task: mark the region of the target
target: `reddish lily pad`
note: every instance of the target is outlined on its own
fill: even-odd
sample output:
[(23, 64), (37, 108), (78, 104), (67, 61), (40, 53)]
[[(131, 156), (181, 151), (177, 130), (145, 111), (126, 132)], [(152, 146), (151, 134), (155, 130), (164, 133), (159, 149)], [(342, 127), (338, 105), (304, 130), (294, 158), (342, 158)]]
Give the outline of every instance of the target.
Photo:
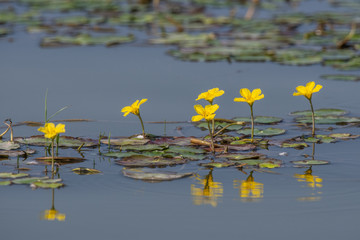
[[(131, 138), (117, 138), (113, 139), (110, 139), (110, 145), (126, 146), (131, 145), (143, 145), (149, 142), (150, 141), (149, 139)], [(102, 138), (101, 143), (105, 144), (109, 144), (109, 140), (107, 139), (103, 139)]]
[(31, 154), (33, 154), (37, 151), (30, 149), (28, 149), (23, 151), (21, 150), (0, 150), (0, 157), (10, 157), (25, 156)]
[[(85, 159), (84, 158), (72, 157), (63, 157), (55, 156), (54, 159), (54, 161), (62, 165), (64, 164), (68, 164), (79, 163), (85, 161)], [(52, 160), (52, 157), (39, 157), (34, 159), (36, 160), (43, 163), (47, 164), (51, 164)]]

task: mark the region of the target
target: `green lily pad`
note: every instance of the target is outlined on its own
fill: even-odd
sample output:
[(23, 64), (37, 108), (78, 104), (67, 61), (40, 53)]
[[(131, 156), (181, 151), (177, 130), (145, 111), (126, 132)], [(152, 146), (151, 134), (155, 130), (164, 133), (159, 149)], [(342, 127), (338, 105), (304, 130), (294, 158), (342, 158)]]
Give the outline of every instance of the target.
[[(276, 124), (282, 121), (282, 118), (267, 116), (258, 116), (254, 118), (254, 122), (260, 124)], [(247, 117), (237, 117), (232, 119), (235, 121), (240, 121), (249, 123), (251, 122), (251, 118)]]
[[(220, 130), (220, 129), (226, 127), (224, 126), (230, 125), (228, 124), (230, 123), (226, 122), (215, 121), (215, 129)], [(234, 131), (239, 130), (243, 128), (243, 126), (239, 124), (235, 124), (226, 128), (227, 131)], [(208, 130), (208, 126), (207, 122), (198, 122), (200, 123), (196, 124), (196, 127)]]
[(64, 36), (47, 37), (43, 38), (40, 45), (43, 47), (58, 47), (72, 45), (102, 45), (111, 46), (119, 44), (127, 43), (132, 42), (136, 39), (133, 35), (123, 36), (105, 36), (93, 37), (87, 34), (81, 34), (74, 37)]
[(0, 28), (0, 37), (3, 37), (9, 34), (10, 31), (6, 28)]
[(163, 171), (151, 171), (146, 169), (130, 168), (123, 168), (122, 171), (123, 175), (130, 178), (153, 182), (165, 181), (169, 181), (177, 179), (179, 179), (191, 176), (194, 174), (192, 172), (182, 173)]
[(289, 148), (302, 149), (308, 147), (309, 147), (309, 145), (305, 143), (293, 143), (283, 142), (281, 145), (281, 147), (285, 148)]
[(246, 164), (248, 166), (259, 166), (261, 164), (265, 164), (266, 167), (266, 164), (274, 164), (278, 166), (280, 166), (282, 163), (282, 161), (277, 159), (267, 158), (260, 158), (258, 159), (246, 159), (238, 161), (237, 160), (237, 164)]
[[(66, 136), (60, 136), (59, 141), (59, 147), (64, 147), (77, 148), (83, 144), (84, 144), (83, 147), (94, 147), (98, 145), (98, 144), (95, 140), (79, 138), (72, 137)], [(19, 143), (23, 144), (39, 146), (48, 146), (51, 144), (51, 140), (43, 137), (44, 136), (37, 135), (39, 136), (34, 136), (26, 138), (15, 138), (14, 140)]]
[[(286, 131), (285, 129), (273, 128), (267, 128), (262, 130), (254, 128), (254, 135), (257, 136), (272, 136), (281, 135), (285, 133)], [(247, 135), (251, 135), (251, 128), (244, 128), (244, 129), (237, 131), (237, 133)]]
[(118, 160), (114, 162), (118, 164), (127, 167), (161, 167), (172, 166), (180, 164), (184, 164), (188, 161), (187, 160), (180, 158), (172, 158), (154, 157), (150, 157), (139, 155), (135, 155), (137, 156), (125, 157), (121, 159), (123, 160)]
[(331, 163), (329, 161), (319, 160), (299, 160), (297, 161), (290, 161), (294, 164), (299, 165), (323, 165)]
[(322, 79), (329, 80), (347, 81), (360, 81), (360, 75), (355, 75), (339, 74), (327, 74), (329, 75), (324, 75), (320, 76)]
[[(143, 145), (149, 142), (151, 140), (147, 139), (131, 138), (118, 138), (114, 139), (110, 139), (110, 145), (126, 146), (129, 145)], [(107, 139), (103, 139), (102, 138), (101, 143), (105, 144), (109, 144), (109, 140)]]
[(0, 181), (0, 186), (6, 186), (11, 185), (11, 181)]
[[(315, 123), (320, 124), (341, 124), (354, 123), (358, 123), (360, 122), (360, 118), (355, 117), (337, 116), (316, 116), (315, 119)], [(306, 117), (301, 117), (295, 118), (295, 121), (299, 123), (311, 124), (312, 122), (312, 118), (310, 117), (308, 117), (304, 116)]]
[(80, 168), (76, 168), (72, 169), (73, 172), (80, 175), (89, 175), (101, 173), (101, 171), (94, 169), (82, 167), (78, 167)]
[[(79, 163), (85, 161), (85, 159), (84, 158), (72, 157), (65, 157), (55, 156), (54, 159), (54, 161), (62, 165), (67, 164)], [(41, 162), (42, 162), (46, 164), (51, 164), (52, 160), (52, 159), (51, 155), (50, 157), (39, 157), (34, 159)]]
[(353, 139), (358, 138), (360, 137), (360, 135), (353, 135), (349, 133), (336, 133), (332, 134), (329, 134), (328, 137), (339, 139), (345, 140), (349, 139)]
[(360, 57), (355, 57), (347, 61), (338, 62), (332, 65), (332, 66), (337, 69), (347, 71), (352, 71), (359, 70), (360, 68)]
[(305, 138), (304, 141), (310, 143), (317, 143), (321, 141), (319, 138), (311, 137), (307, 137), (309, 138)]
[(29, 175), (30, 174), (22, 173), (16, 173), (18, 174), (12, 173), (3, 172), (1, 173), (0, 174), (0, 178), (9, 178), (13, 179), (17, 178), (28, 177)]
[(265, 163), (260, 163), (259, 166), (261, 168), (270, 168), (268, 169), (276, 168), (281, 166), (281, 164), (279, 164), (268, 162), (263, 162)]
[(0, 141), (0, 150), (12, 150), (20, 148), (20, 145), (16, 143), (9, 141), (4, 141), (6, 142)]
[(174, 33), (170, 34), (167, 34), (166, 37), (162, 38), (152, 39), (149, 41), (151, 44), (181, 44), (185, 43), (194, 42), (206, 43), (206, 42), (214, 39), (215, 37), (216, 36), (212, 33), (207, 34), (209, 33), (202, 34), (192, 35), (185, 33)]
[(224, 168), (232, 166), (236, 165), (234, 164), (236, 163), (228, 162), (212, 162), (208, 163), (200, 163), (199, 166), (210, 168)]
[(0, 150), (0, 157), (11, 157), (24, 156), (32, 154), (33, 154), (37, 151), (31, 149), (27, 149), (23, 151), (19, 150)]
[(148, 144), (144, 145), (136, 145), (134, 146), (130, 145), (126, 145), (121, 147), (121, 150), (126, 151), (161, 151), (166, 149), (170, 146), (166, 145), (161, 145), (151, 144)]
[(47, 180), (50, 178), (48, 177), (25, 177), (27, 178), (23, 178), (12, 180), (12, 183), (17, 184), (30, 184), (34, 182), (40, 181)]
[[(344, 115), (348, 113), (348, 111), (340, 109), (319, 109), (314, 111), (315, 116), (340, 116)], [(310, 110), (306, 110), (304, 111), (298, 111), (289, 113), (292, 115), (299, 116), (312, 116), (312, 112)]]
[(64, 184), (63, 183), (55, 182), (36, 181), (36, 182), (31, 183), (30, 187), (35, 188), (54, 189), (59, 188), (64, 186)]
[(217, 158), (227, 158), (227, 159), (235, 161), (236, 160), (255, 159), (257, 159), (264, 156), (264, 154), (258, 153), (225, 153), (227, 154), (223, 154), (217, 155)]

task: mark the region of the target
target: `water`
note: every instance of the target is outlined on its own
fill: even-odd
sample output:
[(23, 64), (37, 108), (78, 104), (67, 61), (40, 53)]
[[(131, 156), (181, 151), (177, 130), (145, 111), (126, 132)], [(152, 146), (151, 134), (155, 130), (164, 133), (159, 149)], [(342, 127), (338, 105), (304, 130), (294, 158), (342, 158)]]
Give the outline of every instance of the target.
[[(80, 238), (85, 239), (170, 239), (212, 239), (240, 237), (246, 239), (329, 239), (356, 238), (360, 213), (359, 160), (359, 139), (329, 144), (316, 144), (315, 159), (331, 161), (329, 165), (312, 167), (312, 176), (304, 174), (307, 168), (294, 168), (290, 161), (305, 159), (303, 154), (311, 154), (311, 147), (300, 150), (272, 147), (268, 150), (258, 150), (270, 156), (284, 161), (283, 167), (272, 170), (278, 174), (254, 172), (253, 176), (260, 189), (260, 198), (242, 197), (246, 191), (240, 187), (251, 171), (244, 168), (246, 174), (234, 168), (214, 169), (211, 175), (216, 187), (211, 190), (221, 192), (219, 196), (208, 199), (194, 196), (192, 190), (196, 188), (202, 191), (204, 186), (194, 177), (169, 182), (151, 183), (125, 178), (121, 172), (122, 167), (114, 163), (114, 159), (100, 156), (96, 149), (82, 152), (87, 160), (83, 163), (61, 166), (60, 175), (67, 187), (54, 190), (54, 200), (51, 190), (33, 189), (23, 185), (1, 186), (0, 224), (2, 236), (8, 239), (44, 239), (51, 235), (52, 239)], [(141, 39), (135, 43), (112, 48), (98, 47), (74, 47), (50, 49), (39, 48), (38, 44), (42, 35), (32, 35), (19, 31), (14, 36), (14, 42), (0, 41), (1, 83), (1, 108), (0, 119), (12, 118), (13, 122), (44, 121), (44, 96), (47, 88), (49, 115), (64, 106), (71, 106), (58, 115), (55, 119), (91, 119), (93, 122), (66, 123), (66, 135), (96, 138), (102, 133), (113, 136), (128, 136), (141, 132), (138, 119), (133, 116), (123, 117), (120, 109), (138, 99), (149, 98), (148, 102), (141, 106), (141, 113), (145, 121), (180, 121), (184, 123), (166, 124), (166, 134), (173, 136), (204, 136), (205, 132), (196, 129), (189, 121), (195, 113), (193, 106), (198, 94), (211, 88), (218, 87), (225, 90), (225, 94), (215, 100), (220, 106), (216, 116), (230, 118), (237, 116), (250, 116), (247, 104), (233, 102), (234, 97), (239, 97), (239, 88), (261, 88), (265, 95), (264, 99), (254, 104), (255, 115), (277, 116), (285, 119), (279, 126), (288, 129), (288, 135), (278, 137), (282, 139), (300, 134), (288, 112), (310, 108), (305, 98), (292, 96), (296, 86), (312, 81), (324, 85), (323, 89), (313, 97), (315, 108), (331, 107), (349, 110), (352, 116), (360, 116), (358, 82), (327, 81), (320, 79), (320, 75), (338, 73), (335, 69), (318, 65), (303, 67), (282, 66), (275, 63), (201, 63), (181, 62), (164, 54), (173, 47), (146, 46)], [(199, 167), (195, 161), (185, 165), (166, 168), (170, 171), (195, 172), (201, 180), (210, 175), (210, 170)], [(53, 199), (56, 210), (67, 215), (65, 221), (46, 221), (41, 219), (44, 210), (51, 208)], [(79, 166), (99, 169), (102, 173), (97, 175), (81, 176), (75, 174), (70, 170)], [(39, 134), (34, 127), (20, 126), (14, 128), (15, 136), (29, 136)], [(16, 158), (0, 161), (1, 172), (16, 172)], [(164, 124), (144, 123), (149, 133), (164, 135)], [(44, 156), (42, 147), (31, 147), (38, 151), (35, 155), (24, 161), (20, 160), (20, 167), (29, 167), (28, 163), (35, 157)], [(360, 135), (359, 127), (337, 127), (336, 132), (349, 132)], [(43, 176), (44, 166), (31, 166), (30, 175)], [(80, 156), (77, 151), (70, 149), (60, 149), (61, 156)], [(318, 126), (321, 132), (328, 133), (324, 126)], [(122, 35), (132, 30), (123, 29)], [(107, 147), (103, 146), (101, 151), (106, 153)], [(278, 156), (285, 151), (288, 156)]]

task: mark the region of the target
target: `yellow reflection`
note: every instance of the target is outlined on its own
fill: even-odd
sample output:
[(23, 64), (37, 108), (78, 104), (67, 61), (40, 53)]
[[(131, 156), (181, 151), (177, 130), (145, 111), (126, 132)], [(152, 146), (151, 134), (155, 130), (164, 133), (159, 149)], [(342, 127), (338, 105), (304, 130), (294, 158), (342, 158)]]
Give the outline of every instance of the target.
[(52, 189), (52, 205), (51, 209), (45, 210), (42, 212), (40, 218), (43, 220), (53, 221), (56, 220), (61, 221), (65, 221), (66, 215), (67, 214), (61, 213), (55, 209), (54, 200), (54, 193), (55, 189)]
[(234, 180), (233, 182), (234, 188), (238, 188), (239, 190), (239, 194), (240, 198), (244, 201), (253, 201), (258, 199), (263, 198), (264, 188), (264, 184), (260, 183), (254, 181), (253, 172), (252, 170), (246, 180)]
[(322, 192), (320, 191), (318, 191), (318, 189), (323, 187), (323, 179), (318, 176), (313, 175), (312, 172), (312, 167), (310, 167), (303, 173), (305, 174), (294, 174), (294, 176), (297, 180), (299, 182), (303, 182), (307, 184), (305, 185), (315, 191), (311, 194), (313, 196), (297, 198), (300, 201), (317, 201), (321, 199), (321, 197), (316, 195), (322, 194)]
[(197, 185), (202, 185), (197, 187), (196, 184), (191, 184), (191, 194), (193, 197), (193, 204), (196, 205), (203, 205), (208, 204), (214, 206), (212, 207), (216, 207), (218, 203), (219, 198), (223, 196), (223, 186), (221, 182), (214, 182), (212, 174), (213, 170), (212, 168), (207, 176), (206, 174), (205, 179), (201, 179), (199, 175), (195, 177), (197, 181)]

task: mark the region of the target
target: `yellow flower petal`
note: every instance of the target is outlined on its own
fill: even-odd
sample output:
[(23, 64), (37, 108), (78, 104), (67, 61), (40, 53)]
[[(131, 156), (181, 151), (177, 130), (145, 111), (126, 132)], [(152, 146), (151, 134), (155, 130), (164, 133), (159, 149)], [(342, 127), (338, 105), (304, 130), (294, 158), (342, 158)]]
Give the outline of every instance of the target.
[(197, 115), (192, 117), (192, 121), (195, 122), (199, 121), (203, 119), (203, 116), (201, 115)]
[(306, 86), (301, 86), (301, 85), (296, 87), (297, 92), (295, 92), (294, 91), (293, 96), (298, 96), (302, 95), (306, 97), (307, 99), (311, 100), (312, 95), (314, 92), (318, 92), (321, 88), (322, 90), (322, 85), (316, 85), (314, 81), (313, 81), (306, 83)]
[(139, 109), (141, 104), (145, 103), (148, 99), (142, 99), (141, 101), (137, 100), (129, 106), (126, 106), (122, 108), (121, 112), (125, 112), (123, 116), (127, 116), (130, 112), (131, 113), (135, 115), (139, 115)]

